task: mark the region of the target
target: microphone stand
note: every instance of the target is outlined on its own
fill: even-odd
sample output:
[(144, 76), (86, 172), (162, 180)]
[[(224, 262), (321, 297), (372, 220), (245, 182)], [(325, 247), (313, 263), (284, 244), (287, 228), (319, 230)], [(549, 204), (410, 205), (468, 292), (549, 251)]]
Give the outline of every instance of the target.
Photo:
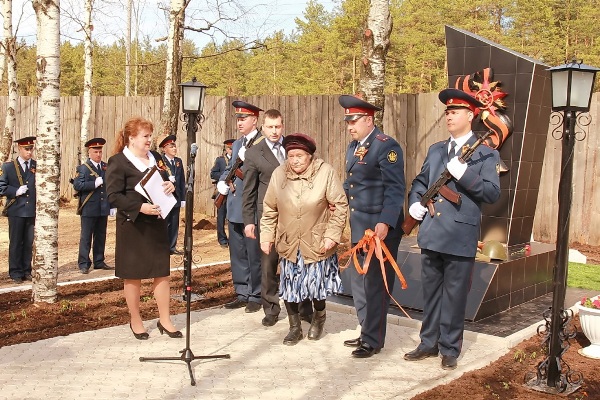
[(199, 359), (230, 359), (230, 354), (199, 356), (195, 356), (190, 347), (191, 299), (192, 295), (191, 291), (193, 232), (192, 233), (193, 217), (194, 187), (195, 171), (195, 159), (198, 148), (194, 141), (197, 130), (197, 120), (198, 114), (191, 113), (186, 115), (189, 156), (188, 163), (188, 171), (185, 200), (186, 201), (185, 214), (184, 260), (184, 298), (186, 302), (186, 345), (184, 349), (180, 351), (181, 357), (140, 357), (139, 362), (150, 361), (164, 361), (181, 360), (187, 364), (192, 386), (196, 386), (196, 383), (191, 366), (191, 361)]

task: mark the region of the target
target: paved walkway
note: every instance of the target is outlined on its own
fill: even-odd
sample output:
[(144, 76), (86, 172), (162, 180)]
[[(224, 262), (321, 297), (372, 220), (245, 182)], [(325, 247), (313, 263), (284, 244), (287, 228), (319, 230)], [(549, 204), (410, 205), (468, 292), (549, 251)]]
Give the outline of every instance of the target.
[[(434, 386), (446, 383), (469, 371), (484, 367), (509, 351), (510, 346), (533, 334), (535, 326), (507, 338), (501, 338), (466, 331), (463, 351), (456, 371), (441, 370), (439, 357), (417, 362), (403, 361), (403, 354), (415, 348), (418, 343), (418, 329), (420, 322), (390, 315), (386, 346), (379, 354), (367, 359), (355, 359), (349, 356), (352, 349), (343, 346), (343, 340), (357, 337), (359, 332), (353, 308), (335, 303), (328, 303), (325, 333), (319, 341), (303, 340), (295, 346), (284, 346), (281, 341), (288, 331), (287, 319), (284, 314), (275, 326), (267, 328), (260, 324), (264, 313), (245, 314), (244, 309), (228, 310), (220, 307), (191, 313), (191, 349), (195, 356), (230, 353), (231, 359), (194, 360), (191, 364), (197, 385), (191, 387), (187, 364), (182, 361), (140, 362), (138, 357), (180, 357), (179, 351), (185, 348), (185, 339), (172, 339), (158, 332), (155, 320), (145, 322), (151, 338), (145, 342), (134, 339), (127, 325), (86, 332), (29, 343), (0, 348), (0, 399), (95, 399), (382, 399), (407, 399)], [(176, 326), (185, 327), (185, 314), (174, 316)], [(305, 335), (310, 325), (303, 321)]]

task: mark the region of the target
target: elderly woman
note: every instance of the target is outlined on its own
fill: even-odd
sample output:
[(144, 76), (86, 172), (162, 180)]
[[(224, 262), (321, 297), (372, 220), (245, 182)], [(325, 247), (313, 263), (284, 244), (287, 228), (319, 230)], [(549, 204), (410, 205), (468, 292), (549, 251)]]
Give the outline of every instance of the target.
[[(144, 327), (140, 312), (141, 279), (153, 279), (153, 289), (159, 314), (157, 327), (162, 335), (165, 331), (171, 338), (180, 338), (184, 336), (175, 328), (170, 319), (170, 286), (169, 282), (170, 268), (170, 243), (168, 237), (167, 222), (160, 217), (160, 207), (152, 204), (142, 195), (134, 189), (144, 176), (147, 170), (155, 165), (162, 165), (161, 156), (157, 153), (150, 151), (153, 127), (151, 122), (141, 118), (130, 118), (117, 134), (114, 155), (109, 159), (106, 175), (108, 199), (112, 207), (117, 207), (116, 227), (115, 276), (124, 279), (124, 294), (130, 315), (130, 327), (136, 339), (147, 340), (149, 336)], [(166, 180), (163, 184), (164, 192), (168, 194), (176, 190), (170, 181)], [(164, 173), (163, 179), (168, 179)]]
[(312, 138), (302, 133), (285, 136), (283, 143), (287, 156), (285, 164), (279, 167), (273, 173), (264, 200), (264, 209), (261, 221), (261, 250), (267, 254), (272, 251), (277, 251), (280, 257), (280, 285), (279, 292), (284, 301), (289, 318), (290, 330), (282, 342), (287, 345), (295, 345), (303, 336), (298, 306), (301, 301), (308, 299), (312, 300), (315, 311), (307, 336), (309, 340), (319, 340), (326, 319), (325, 302), (327, 295), (340, 290), (341, 284), (336, 248), (346, 223), (348, 204), (341, 182), (335, 170), (321, 159), (315, 158), (316, 144)]

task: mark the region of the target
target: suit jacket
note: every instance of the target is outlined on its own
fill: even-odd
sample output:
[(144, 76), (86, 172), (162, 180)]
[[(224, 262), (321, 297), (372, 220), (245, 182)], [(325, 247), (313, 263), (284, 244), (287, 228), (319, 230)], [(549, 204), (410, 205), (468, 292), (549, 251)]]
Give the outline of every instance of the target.
[[(373, 131), (366, 139), (363, 145), (366, 151), (362, 159), (354, 154), (358, 141), (351, 141), (346, 154), (346, 179), (344, 187), (348, 200), (350, 211), (351, 241), (356, 244), (364, 235), (366, 229), (373, 230), (376, 224), (381, 222), (387, 224), (390, 228), (387, 240), (402, 237), (400, 226), (403, 220), (403, 211), (405, 191), (404, 163), (402, 150), (396, 140), (382, 133), (376, 126)], [(397, 249), (389, 249), (393, 252)]]
[[(80, 165), (76, 169), (78, 174), (73, 181), (74, 189), (79, 192), (79, 204), (81, 205), (91, 192), (92, 194), (89, 199), (82, 208), (81, 216), (88, 217), (95, 217), (108, 216), (110, 211), (110, 206), (106, 190), (106, 181), (96, 189), (95, 184), (96, 178), (86, 165)], [(99, 176), (105, 180), (105, 173), (107, 164), (102, 161), (100, 163), (100, 171), (96, 170), (93, 164), (89, 158), (85, 163)]]
[[(494, 203), (500, 196), (499, 172), (499, 152), (483, 145), (477, 148), (468, 163), (467, 170), (458, 182), (455, 178), (447, 183), (448, 187), (461, 195), (461, 205), (455, 205), (439, 195), (434, 200), (435, 213), (433, 217), (426, 213), (419, 229), (418, 238), (418, 244), (422, 248), (443, 253), (466, 257), (475, 257), (477, 249), (477, 243), (480, 236), (481, 203)], [(448, 140), (431, 145), (429, 149), (421, 171), (414, 180), (409, 195), (409, 205), (419, 202), (422, 196), (427, 190), (440, 176), (449, 160), (448, 155)], [(472, 145), (476, 140), (475, 134), (468, 140), (467, 145)]]
[(20, 172), (24, 185), (28, 186), (28, 191), (24, 194), (20, 196), (16, 196), (16, 192), (21, 185), (18, 178), (14, 162), (12, 161), (4, 163), (0, 171), (0, 195), (6, 196), (6, 203), (16, 198), (16, 200), (8, 209), (8, 217), (35, 217), (36, 213), (36, 194), (35, 173), (37, 164), (35, 160), (30, 159), (30, 164), (29, 171), (25, 172), (19, 162), (17, 162), (17, 167)]
[(185, 183), (185, 176), (184, 172), (182, 159), (178, 157), (174, 157), (174, 161), (175, 165), (173, 166), (170, 161), (169, 162), (167, 158), (163, 153), (162, 158), (168, 169), (169, 175), (175, 177), (174, 187), (175, 185), (175, 190), (174, 195), (177, 200), (177, 202), (174, 207), (181, 207), (181, 201), (185, 201), (186, 188)]
[(267, 140), (263, 140), (246, 151), (244, 165), (243, 164), (244, 180), (242, 211), (243, 221), (244, 225), (257, 224), (262, 216), (263, 208), (263, 200), (273, 172), (280, 164), (276, 157), (272, 153)]

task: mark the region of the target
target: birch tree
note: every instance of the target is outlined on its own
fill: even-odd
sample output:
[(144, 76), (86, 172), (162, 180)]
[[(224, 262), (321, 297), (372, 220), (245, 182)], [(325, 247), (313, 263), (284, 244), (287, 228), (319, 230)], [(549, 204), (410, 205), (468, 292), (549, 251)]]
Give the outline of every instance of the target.
[(89, 122), (91, 114), (92, 102), (92, 84), (93, 70), (92, 63), (93, 59), (92, 40), (92, 32), (93, 28), (92, 23), (92, 18), (93, 0), (85, 0), (85, 17), (83, 29), (84, 33), (84, 72), (83, 101), (79, 152), (80, 163), (85, 163), (87, 159), (87, 154), (84, 150), (89, 136)]
[(36, 174), (37, 210), (32, 263), (33, 275), (33, 302), (55, 302), (57, 297), (58, 251), (58, 233), (60, 154), (60, 0), (32, 0), (37, 22), (37, 53), (36, 66), (38, 101), (38, 113), (36, 151), (37, 167)]
[(384, 88), (385, 80), (386, 58), (390, 43), (390, 36), (392, 28), (392, 20), (388, 0), (371, 0), (367, 20), (367, 25), (363, 33), (362, 42), (362, 50), (361, 71), (359, 85), (359, 90), (363, 95), (366, 101), (379, 107), (383, 110), (378, 112), (375, 117), (375, 124), (381, 127), (384, 110)]
[(182, 52), (183, 36), (183, 26), (185, 14), (185, 0), (171, 0), (169, 15), (169, 32), (167, 42), (167, 50), (166, 71), (164, 93), (164, 99), (161, 120), (161, 134), (177, 134), (179, 104), (180, 98), (180, 90), (176, 83), (180, 82), (183, 56)]
[[(6, 68), (8, 95), (8, 102), (5, 119), (4, 128), (0, 137), (0, 163), (6, 160), (11, 156), (10, 151), (15, 129), (16, 119), (15, 115), (18, 102), (18, 88), (16, 58), (16, 39), (13, 33), (12, 14), (12, 0), (3, 0), (2, 11), (3, 21), (2, 59), (1, 61), (2, 69)], [(0, 75), (0, 80), (4, 75), (4, 70)]]

